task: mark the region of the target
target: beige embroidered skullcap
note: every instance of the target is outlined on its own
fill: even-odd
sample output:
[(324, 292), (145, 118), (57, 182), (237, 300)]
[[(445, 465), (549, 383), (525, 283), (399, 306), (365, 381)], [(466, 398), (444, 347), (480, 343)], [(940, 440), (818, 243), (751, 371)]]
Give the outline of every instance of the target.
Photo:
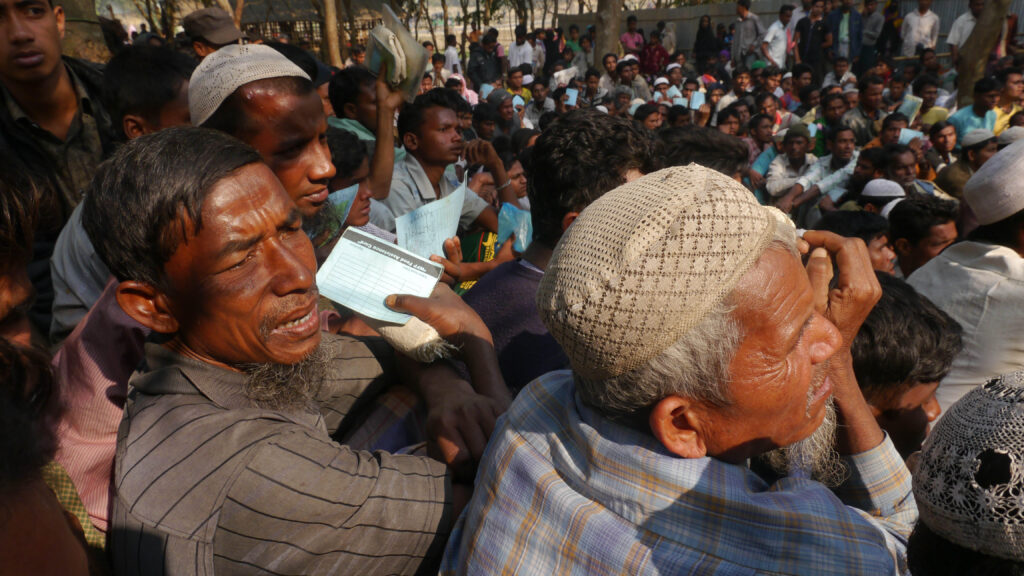
[(219, 49), (205, 58), (194, 71), (189, 81), (189, 107), (192, 124), (199, 127), (211, 117), (229, 95), (241, 86), (259, 80), (283, 77), (300, 77), (309, 80), (309, 76), (296, 65), (272, 48), (261, 45), (240, 45), (232, 44)]
[(1001, 221), (1024, 209), (1024, 141), (1017, 141), (994, 155), (976, 172), (970, 178), (964, 188), (964, 198), (982, 226)]
[(544, 324), (566, 352), (576, 373), (587, 379), (603, 379), (618, 376), (642, 366), (669, 347), (704, 319), (707, 312), (723, 300), (763, 253), (781, 224), (795, 234), (790, 220), (774, 209), (760, 206), (750, 192), (740, 184), (712, 170), (692, 164), (655, 172), (608, 192), (585, 209), (564, 234), (556, 248), (538, 290), (537, 305)]
[(1018, 371), (992, 380), (966, 394), (941, 418), (925, 442), (913, 475), (913, 490), (922, 522), (935, 533), (955, 544), (991, 556), (1020, 562), (1024, 560), (1024, 430), (1024, 371)]

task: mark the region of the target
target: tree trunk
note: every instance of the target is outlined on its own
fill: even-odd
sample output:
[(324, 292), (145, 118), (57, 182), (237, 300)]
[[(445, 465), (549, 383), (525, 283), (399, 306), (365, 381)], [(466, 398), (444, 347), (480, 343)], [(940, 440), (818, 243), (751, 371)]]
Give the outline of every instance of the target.
[(610, 53), (618, 53), (618, 32), (620, 27), (624, 0), (598, 0), (595, 18), (595, 25), (597, 32), (594, 54), (598, 55)]
[(241, 29), (241, 23), (243, 14), (244, 6), (244, 0), (235, 0), (236, 2), (235, 8), (233, 13), (233, 17), (236, 28)]
[(436, 46), (439, 50), (443, 51), (447, 44), (447, 38), (450, 34), (449, 17), (449, 12), (448, 7), (447, 0), (441, 0), (442, 13), (443, 17), (443, 27), (445, 39), (444, 46)]
[(435, 48), (435, 53), (437, 50), (438, 44), (435, 31), (435, 27), (433, 23), (431, 15), (429, 13), (429, 8), (427, 0), (420, 0), (419, 7), (421, 17), (426, 19), (429, 33)]
[(973, 89), (974, 83), (983, 77), (989, 55), (995, 47), (1001, 34), (1011, 0), (987, 0), (982, 13), (978, 18), (974, 28), (960, 51), (960, 63), (957, 69), (958, 74), (957, 87), (958, 92), (957, 101), (958, 107), (963, 108), (973, 104)]
[(111, 55), (105, 43), (93, 0), (64, 0), (59, 4), (63, 7), (66, 17), (66, 26), (62, 46), (64, 54), (70, 56), (96, 62), (104, 62), (109, 59)]
[(333, 66), (341, 67), (343, 63), (340, 47), (338, 10), (337, 5), (337, 0), (323, 0), (324, 12), (323, 17), (324, 27), (323, 31), (327, 46), (326, 52), (328, 63)]

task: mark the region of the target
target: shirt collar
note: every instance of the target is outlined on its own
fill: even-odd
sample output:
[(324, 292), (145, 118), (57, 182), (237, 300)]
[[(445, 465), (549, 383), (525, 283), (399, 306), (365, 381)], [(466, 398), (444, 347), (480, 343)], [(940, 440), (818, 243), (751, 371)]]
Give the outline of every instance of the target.
[[(418, 160), (411, 154), (406, 154), (403, 163), (421, 198), (425, 200), (436, 200), (438, 197), (427, 175)], [(450, 183), (446, 177), (442, 175), (439, 185), (441, 197), (446, 196), (455, 189)]]

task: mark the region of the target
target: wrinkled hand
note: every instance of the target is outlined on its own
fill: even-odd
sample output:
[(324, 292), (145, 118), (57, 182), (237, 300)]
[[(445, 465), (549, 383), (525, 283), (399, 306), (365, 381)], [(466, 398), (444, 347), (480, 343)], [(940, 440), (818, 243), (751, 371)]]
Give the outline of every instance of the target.
[(391, 309), (413, 315), (434, 328), (442, 338), (459, 347), (467, 337), (475, 337), (493, 345), (493, 339), (489, 330), (477, 313), (471, 308), (445, 284), (438, 283), (429, 297), (425, 298), (405, 294), (389, 295), (384, 302)]
[(456, 479), (472, 481), (476, 464), (483, 454), (489, 438), (493, 432), (496, 420), (505, 410), (494, 400), (475, 392), (467, 385), (464, 390), (455, 391), (440, 398), (437, 403), (429, 408), (426, 421), (428, 455), (452, 467)]
[(437, 255), (432, 255), (429, 260), (442, 264), (444, 270), (441, 281), (451, 286), (460, 281), (462, 274), (461, 268), (462, 260), (462, 253), (460, 240), (457, 236), (452, 238), (445, 240), (443, 247), (446, 257), (442, 257)]
[[(808, 263), (808, 272), (817, 304), (826, 303), (824, 314), (839, 330), (843, 338), (843, 347), (848, 350), (859, 328), (881, 296), (881, 289), (872, 266), (866, 245), (862, 240), (855, 238), (845, 238), (833, 233), (822, 231), (806, 231), (803, 237), (812, 251)], [(832, 278), (833, 260), (838, 270), (838, 278), (835, 287), (830, 289), (829, 284)]]

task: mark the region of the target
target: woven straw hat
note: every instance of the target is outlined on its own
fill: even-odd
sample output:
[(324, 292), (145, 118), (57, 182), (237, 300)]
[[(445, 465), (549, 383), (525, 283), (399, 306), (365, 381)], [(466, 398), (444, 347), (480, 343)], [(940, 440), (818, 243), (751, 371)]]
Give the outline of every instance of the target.
[(751, 193), (740, 184), (712, 170), (694, 164), (657, 171), (607, 193), (584, 210), (561, 238), (538, 289), (537, 303), (543, 322), (566, 352), (576, 373), (591, 380), (618, 376), (642, 366), (669, 347), (703, 320), (708, 311), (725, 298), (766, 249), (780, 224), (794, 230), (788, 219), (775, 209), (760, 206)]
[(984, 386), (977, 387), (955, 403), (939, 421), (925, 442), (913, 478), (913, 490), (921, 519), (933, 532), (958, 545), (990, 556), (1024, 562), (1024, 416), (1024, 371), (1018, 371), (992, 380)]
[(259, 80), (284, 77), (300, 77), (309, 80), (309, 76), (279, 52), (270, 47), (259, 45), (240, 45), (232, 44), (219, 49), (205, 58), (194, 71), (189, 81), (189, 106), (192, 125), (199, 126), (208, 120), (229, 95), (241, 86)]

